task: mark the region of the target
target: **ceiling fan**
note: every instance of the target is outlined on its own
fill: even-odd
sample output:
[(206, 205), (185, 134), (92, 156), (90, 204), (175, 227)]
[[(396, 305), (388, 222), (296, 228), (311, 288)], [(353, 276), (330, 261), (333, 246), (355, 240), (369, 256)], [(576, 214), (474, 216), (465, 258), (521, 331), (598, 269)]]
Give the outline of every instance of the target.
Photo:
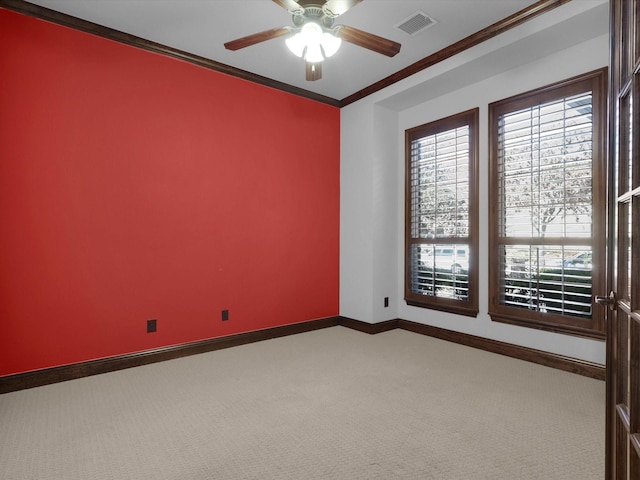
[(235, 51), (252, 45), (283, 36), (288, 36), (286, 43), (289, 49), (296, 55), (304, 59), (306, 63), (306, 81), (314, 81), (320, 79), (322, 75), (321, 62), (336, 53), (343, 40), (359, 46), (390, 57), (396, 56), (402, 46), (398, 43), (352, 27), (341, 25), (334, 25), (335, 19), (364, 0), (271, 0), (292, 14), (294, 27), (286, 26), (278, 27), (230, 41), (224, 44), (227, 49)]

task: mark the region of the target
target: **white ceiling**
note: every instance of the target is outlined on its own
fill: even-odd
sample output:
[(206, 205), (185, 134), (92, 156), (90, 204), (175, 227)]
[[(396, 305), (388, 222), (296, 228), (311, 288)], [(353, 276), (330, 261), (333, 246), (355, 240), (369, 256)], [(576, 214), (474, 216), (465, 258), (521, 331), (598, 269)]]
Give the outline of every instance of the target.
[[(337, 54), (323, 63), (323, 79), (313, 82), (305, 81), (304, 61), (296, 57), (287, 50), (283, 37), (274, 39), (236, 51), (225, 50), (223, 43), (234, 39), (276, 27), (293, 25), (289, 13), (271, 0), (29, 0), (34, 4), (216, 61), (243, 70), (328, 97), (340, 100), (468, 36), (533, 4), (537, 0), (364, 0), (336, 20), (336, 24), (347, 25), (399, 42), (403, 48), (393, 59), (345, 42)], [(394, 27), (420, 10), (438, 22), (413, 37)], [(578, 2), (589, 0), (572, 0)]]

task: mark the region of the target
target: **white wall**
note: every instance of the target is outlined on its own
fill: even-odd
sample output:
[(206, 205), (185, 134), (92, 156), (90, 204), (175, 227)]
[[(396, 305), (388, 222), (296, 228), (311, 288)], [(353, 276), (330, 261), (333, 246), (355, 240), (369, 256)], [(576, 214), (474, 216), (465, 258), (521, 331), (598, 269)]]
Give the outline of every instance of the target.
[[(341, 184), (341, 315), (372, 323), (399, 318), (604, 364), (604, 342), (493, 322), (488, 315), (487, 249), (488, 245), (488, 142), (487, 124), (488, 103), (602, 67), (608, 64), (608, 0), (574, 0), (521, 26), (342, 109)], [(473, 318), (408, 306), (404, 300), (404, 130), (469, 109), (480, 107), (480, 277), (479, 316)], [(383, 298), (390, 297), (390, 306), (384, 309)]]

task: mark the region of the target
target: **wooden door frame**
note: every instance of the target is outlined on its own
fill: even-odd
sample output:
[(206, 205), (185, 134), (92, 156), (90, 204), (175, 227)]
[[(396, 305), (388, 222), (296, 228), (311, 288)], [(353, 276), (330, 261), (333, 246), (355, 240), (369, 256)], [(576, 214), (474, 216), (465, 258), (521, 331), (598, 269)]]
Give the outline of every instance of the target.
[[(619, 290), (620, 299), (613, 302), (614, 308), (607, 313), (606, 390), (606, 438), (605, 479), (610, 480), (629, 480), (631, 475), (637, 475), (640, 471), (640, 410), (640, 385), (637, 381), (640, 371), (640, 321), (638, 317), (640, 284), (631, 272), (640, 272), (640, 236), (634, 222), (640, 215), (640, 154), (640, 80), (640, 27), (636, 24), (640, 19), (640, 0), (610, 0), (610, 77), (608, 186), (609, 193), (607, 226), (609, 230), (607, 271), (609, 291)], [(630, 131), (633, 149), (628, 150)], [(624, 98), (630, 98), (632, 103), (623, 103)], [(625, 177), (631, 172), (631, 180)], [(629, 266), (629, 254), (632, 262)]]

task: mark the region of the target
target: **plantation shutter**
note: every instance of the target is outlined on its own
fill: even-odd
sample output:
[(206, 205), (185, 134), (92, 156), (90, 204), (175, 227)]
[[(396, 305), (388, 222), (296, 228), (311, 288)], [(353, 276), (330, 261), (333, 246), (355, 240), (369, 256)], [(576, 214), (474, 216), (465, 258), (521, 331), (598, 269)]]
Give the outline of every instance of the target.
[(602, 123), (595, 118), (604, 112), (602, 71), (596, 71), (575, 82), (570, 81), (535, 92), (492, 104), (490, 110), (492, 137), (492, 195), (494, 211), (490, 212), (492, 233), (490, 257), (490, 313), (493, 319), (514, 323), (543, 324), (595, 336), (600, 335), (599, 327), (594, 327), (593, 292), (602, 279), (604, 244), (603, 240), (605, 180), (601, 178), (604, 167)]
[[(508, 306), (591, 318), (592, 274), (592, 146), (593, 136), (591, 91), (504, 115), (499, 120), (498, 157), (498, 173), (501, 179), (499, 193), (500, 268), (503, 273), (500, 279), (501, 302)], [(524, 237), (528, 239), (526, 245), (513, 240)], [(553, 245), (545, 243), (553, 238)]]
[(473, 261), (476, 254), (472, 236), (474, 221), (472, 198), (476, 198), (472, 165), (475, 158), (472, 123), (468, 114), (452, 122), (450, 118), (442, 124), (431, 125), (409, 131), (407, 141), (407, 199), (407, 242), (406, 279), (405, 286), (407, 301), (419, 301), (427, 297), (442, 299), (442, 303), (469, 302), (472, 295), (470, 287), (474, 274)]

